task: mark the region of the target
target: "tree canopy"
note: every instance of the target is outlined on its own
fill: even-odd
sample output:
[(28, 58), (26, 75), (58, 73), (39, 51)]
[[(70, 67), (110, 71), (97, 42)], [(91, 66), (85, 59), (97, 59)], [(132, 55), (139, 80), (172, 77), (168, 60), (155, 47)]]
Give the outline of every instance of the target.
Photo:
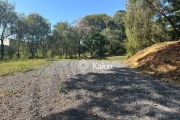
[(10, 54), (5, 52), (4, 40), (7, 38), (14, 38), (17, 43), (17, 50), (11, 53), (11, 57), (13, 55), (19, 58), (23, 57), (30, 58), (36, 58), (34, 57), (43, 58), (53, 57), (64, 58), (77, 58), (75, 57), (81, 58), (81, 56), (101, 57), (101, 58), (105, 55), (125, 55), (129, 56), (133, 55), (140, 50), (152, 45), (156, 43), (168, 41), (173, 40), (178, 40), (180, 37), (180, 1), (176, 0), (127, 0), (126, 6), (126, 10), (117, 10), (112, 17), (104, 13), (102, 14), (95, 14), (87, 15), (82, 18), (74, 20), (72, 23), (65, 21), (61, 21), (57, 23), (51, 29), (51, 24), (49, 20), (45, 18), (41, 15), (37, 13), (31, 13), (27, 16), (22, 13), (16, 13), (14, 4), (10, 3), (6, 0), (2, 0), (0, 3), (0, 27), (1, 55), (1, 59)]

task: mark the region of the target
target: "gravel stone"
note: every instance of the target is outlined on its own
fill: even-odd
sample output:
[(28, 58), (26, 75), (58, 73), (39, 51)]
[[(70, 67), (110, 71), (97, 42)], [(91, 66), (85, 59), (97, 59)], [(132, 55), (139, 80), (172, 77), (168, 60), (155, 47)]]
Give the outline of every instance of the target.
[[(110, 120), (180, 120), (180, 86), (170, 82), (160, 82), (155, 78), (151, 76), (142, 74), (127, 67), (118, 61), (111, 62), (105, 61), (85, 60), (89, 65), (88, 69), (82, 73), (78, 66), (80, 60), (69, 60), (65, 61), (57, 61), (50, 65), (41, 67), (37, 70), (24, 73), (18, 73), (8, 76), (0, 77), (0, 120), (105, 120), (103, 119)], [(93, 69), (93, 63), (98, 63), (109, 64), (113, 66), (113, 69), (107, 69), (99, 70)], [(4, 92), (7, 95), (2, 96)]]

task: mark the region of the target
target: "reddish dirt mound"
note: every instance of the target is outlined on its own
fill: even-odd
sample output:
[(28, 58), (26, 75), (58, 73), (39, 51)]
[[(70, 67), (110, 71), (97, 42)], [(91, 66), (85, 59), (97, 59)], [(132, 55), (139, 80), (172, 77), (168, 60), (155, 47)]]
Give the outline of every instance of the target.
[(145, 73), (157, 76), (159, 79), (160, 80), (170, 80), (178, 82), (180, 82), (180, 41), (175, 41), (177, 42), (167, 42), (156, 44), (152, 46), (140, 51), (136, 54), (130, 58), (126, 61), (130, 67), (135, 68), (136, 68), (144, 73)]

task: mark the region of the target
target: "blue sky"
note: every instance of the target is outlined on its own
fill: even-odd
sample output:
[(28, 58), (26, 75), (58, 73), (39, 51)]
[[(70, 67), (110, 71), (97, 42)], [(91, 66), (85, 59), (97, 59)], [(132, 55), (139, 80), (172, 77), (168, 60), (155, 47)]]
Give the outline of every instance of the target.
[(82, 18), (87, 15), (94, 14), (98, 14), (105, 13), (108, 15), (113, 16), (114, 13), (119, 10), (125, 10), (125, 0), (7, 0), (12, 3), (13, 1), (16, 5), (16, 12), (25, 13), (27, 16), (29, 13), (36, 12), (40, 14), (51, 22), (52, 24), (53, 25), (60, 21), (66, 21), (71, 22), (76, 19), (78, 18)]

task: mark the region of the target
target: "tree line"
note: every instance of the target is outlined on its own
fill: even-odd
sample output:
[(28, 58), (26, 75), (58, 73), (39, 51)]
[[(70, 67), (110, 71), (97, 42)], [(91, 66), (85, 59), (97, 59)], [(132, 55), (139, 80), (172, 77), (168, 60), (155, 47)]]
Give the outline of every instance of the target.
[(169, 41), (174, 40), (179, 40), (180, 36), (180, 1), (178, 0), (127, 0), (126, 10), (126, 14), (124, 19), (126, 31), (127, 39), (126, 47), (127, 53), (130, 56), (134, 54), (138, 51), (152, 45), (153, 44), (161, 42)]
[(180, 36), (180, 1), (176, 0), (127, 0), (126, 7), (126, 11), (122, 10), (117, 11), (113, 16), (109, 16), (105, 14), (96, 14), (88, 15), (80, 19), (75, 19), (72, 23), (61, 21), (55, 24), (52, 29), (50, 21), (37, 13), (32, 13), (26, 16), (26, 15), (15, 12), (15, 5), (5, 0), (0, 0), (0, 23), (1, 59), (5, 58), (4, 57), (4, 42), (5, 38), (14, 38), (17, 43), (17, 50), (10, 55), (19, 58), (24, 58), (22, 57), (31, 58), (55, 58), (53, 57), (62, 58), (79, 58), (83, 56), (99, 57), (103, 57), (105, 55), (123, 55), (127, 54), (128, 57), (134, 54), (140, 50), (152, 45), (153, 44), (173, 40), (178, 40)]
[(37, 13), (32, 13), (27, 16), (27, 17), (23, 14), (16, 13), (14, 10), (15, 9), (15, 5), (6, 1), (0, 1), (0, 30), (1, 50), (1, 59), (5, 58), (4, 57), (4, 41), (6, 38), (10, 38), (14, 37), (16, 39), (17, 47), (17, 54), (18, 58), (20, 58), (20, 54), (22, 51), (21, 49), (24, 49), (23, 52), (26, 48), (26, 47), (20, 45), (23, 43), (27, 43), (23, 45), (25, 45), (28, 47), (28, 51), (31, 55), (31, 56), (33, 59), (35, 55), (39, 49), (42, 51), (44, 50), (44, 41), (45, 39), (51, 31), (50, 26), (51, 25), (48, 21), (48, 20), (44, 18), (40, 15)]
[(17, 51), (13, 54), (18, 58), (23, 57), (34, 58), (38, 57), (39, 58), (55, 57), (62, 58), (79, 58), (83, 55), (84, 56), (90, 55), (91, 56), (103, 57), (105, 55), (120, 55), (125, 54), (124, 41), (126, 37), (125, 32), (124, 22), (122, 21), (122, 17), (126, 12), (121, 10), (115, 13), (113, 17), (111, 17), (105, 14), (98, 14), (88, 15), (83, 18), (75, 20), (71, 23), (61, 21), (55, 24), (51, 30), (51, 23), (44, 17), (37, 13), (32, 13), (26, 16), (22, 13), (16, 13), (14, 9), (15, 9), (15, 5), (6, 1), (0, 1), (0, 29), (1, 51), (1, 59), (5, 58), (4, 57), (4, 42), (5, 38), (12, 38), (12, 37), (16, 40), (17, 44)]

